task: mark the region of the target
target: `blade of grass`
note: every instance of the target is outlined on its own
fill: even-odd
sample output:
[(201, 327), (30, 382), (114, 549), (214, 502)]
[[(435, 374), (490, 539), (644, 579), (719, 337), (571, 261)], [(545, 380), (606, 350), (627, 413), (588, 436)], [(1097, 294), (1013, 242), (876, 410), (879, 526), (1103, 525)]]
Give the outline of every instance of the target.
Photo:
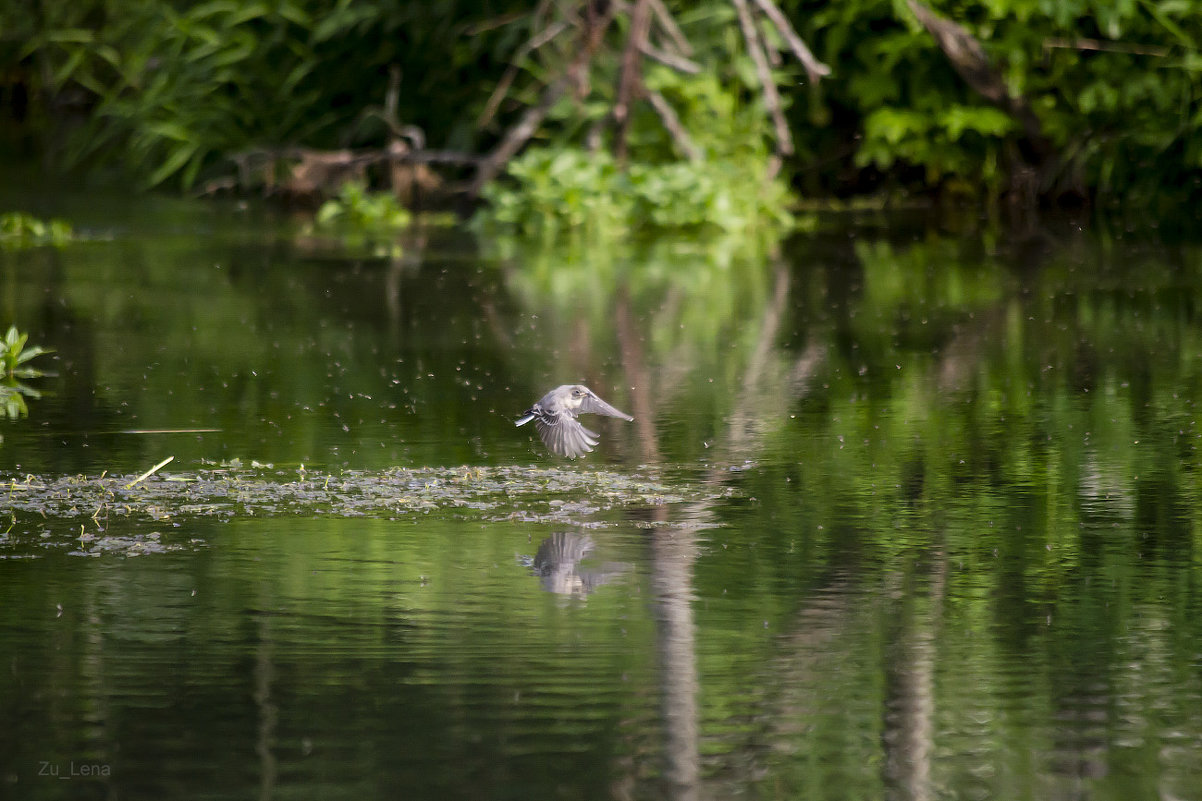
[(169, 456), (126, 485), (126, 489), (131, 488), (145, 479), (169, 463), (174, 459), (174, 456)]
[(136, 435), (159, 434), (175, 434), (208, 433), (219, 432), (223, 430), (218, 428), (181, 428), (179, 429), (128, 429), (118, 431), (115, 433)]

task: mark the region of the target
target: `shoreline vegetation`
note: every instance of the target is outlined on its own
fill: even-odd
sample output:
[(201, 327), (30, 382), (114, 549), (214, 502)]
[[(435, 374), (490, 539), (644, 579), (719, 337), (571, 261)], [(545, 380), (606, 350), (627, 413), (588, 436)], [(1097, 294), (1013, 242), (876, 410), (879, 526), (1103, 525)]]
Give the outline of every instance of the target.
[(631, 215), (653, 226), (731, 230), (781, 223), (801, 204), (912, 203), (915, 198), (1009, 208), (1056, 205), (1169, 209), (1195, 198), (1202, 183), (1202, 21), (1179, 2), (1064, 3), (1049, 11), (1033, 0), (961, 4), (859, 0), (841, 5), (782, 0), (708, 0), (699, 4), (658, 0), (498, 3), (486, 15), (451, 2), (355, 4), (292, 0), (272, 4), (206, 3), (184, 8), (159, 0), (120, 3), (49, 1), (36, 13), (2, 12), (0, 112), (7, 119), (0, 154), (7, 162), (36, 157), (48, 168), (70, 174), (118, 174), (141, 185), (200, 194), (263, 194), (316, 208), (351, 184), (389, 192), (407, 209), (488, 207), (491, 220), (540, 230)]

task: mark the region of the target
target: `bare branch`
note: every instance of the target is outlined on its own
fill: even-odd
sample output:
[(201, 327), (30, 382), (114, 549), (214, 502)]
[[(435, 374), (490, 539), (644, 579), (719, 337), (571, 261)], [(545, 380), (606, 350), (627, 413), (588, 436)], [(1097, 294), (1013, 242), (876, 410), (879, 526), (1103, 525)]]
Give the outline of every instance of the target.
[(762, 16), (753, 14), (758, 34), (770, 66), (775, 70), (779, 69), (784, 65), (784, 60), (781, 55), (781, 51), (776, 44), (770, 38), (769, 33), (770, 25)]
[(477, 164), (482, 158), (478, 155), (459, 151), (439, 150), (417, 150), (406, 153), (389, 153), (372, 157), (372, 161), (385, 161), (393, 163), (416, 164), (441, 163), (450, 164)]
[(590, 3), (588, 17), (582, 36), (582, 45), (573, 63), (554, 81), (546, 86), (538, 104), (527, 109), (520, 119), (505, 135), (492, 152), (480, 160), (476, 175), (468, 189), (470, 195), (477, 196), (484, 185), (494, 178), (509, 160), (513, 158), (533, 135), (554, 104), (567, 90), (570, 84), (578, 83), (601, 42), (605, 31), (611, 23), (616, 12), (612, 5), (602, 13), (594, 15)]
[(755, 0), (756, 4), (773, 23), (784, 37), (793, 53), (806, 70), (811, 83), (816, 83), (820, 78), (830, 74), (830, 67), (817, 60), (806, 44), (796, 32), (785, 16), (771, 0)]
[(646, 96), (650, 104), (658, 114), (662, 123), (672, 136), (675, 143), (686, 157), (693, 162), (701, 159), (701, 152), (691, 140), (670, 103), (658, 92), (651, 90), (646, 90)]
[(509, 66), (491, 95), (477, 122), (477, 127), (484, 128), (491, 121), (503, 99), (507, 94), (520, 69), (519, 65), (530, 53), (542, 46), (570, 27), (566, 22), (560, 21), (549, 26), (526, 42), (514, 57)]
[(478, 195), (483, 186), (494, 178), (505, 164), (512, 158), (533, 135), (553, 104), (568, 90), (569, 76), (565, 73), (546, 87), (538, 104), (527, 108), (518, 122), (506, 134), (496, 148), (481, 161), (476, 176), (471, 185), (469, 192), (474, 196)]
[(1072, 39), (1051, 38), (1044, 41), (1043, 46), (1044, 50), (1055, 49), (1071, 49), (1082, 51), (1112, 52), (1135, 55), (1144, 55), (1156, 57), (1166, 57), (1171, 52), (1169, 48), (1155, 45), (1130, 44), (1122, 42), (1105, 42), (1088, 38)]
[(680, 54), (691, 57), (693, 51), (691, 46), (669, 11), (661, 0), (650, 0), (652, 9), (658, 23)]
[(646, 41), (640, 49), (641, 53), (656, 61), (680, 72), (688, 74), (699, 74), (702, 70), (701, 65), (689, 59), (658, 49)]
[(389, 68), (389, 83), (385, 95), (383, 114), (386, 119), (394, 124), (399, 119), (397, 114), (402, 74), (401, 67), (397, 64), (392, 64)]
[(465, 35), (470, 36), (475, 36), (505, 26), (521, 19), (526, 16), (527, 12), (515, 12), (469, 26), (464, 31)]
[(278, 160), (319, 160), (342, 167), (355, 168), (381, 163), (425, 164), (436, 163), (468, 165), (478, 163), (484, 158), (478, 155), (460, 151), (440, 150), (415, 150), (407, 152), (397, 152), (386, 149), (373, 149), (326, 151), (312, 148), (296, 147), (248, 150), (230, 154), (229, 158), (239, 166), (257, 170), (264, 164)]
[(640, 53), (646, 45), (651, 23), (650, 0), (636, 0), (631, 16), (626, 46), (623, 54), (616, 99), (611, 112), (616, 124), (614, 148), (616, 161), (620, 164), (624, 163), (627, 155), (627, 135), (631, 118), (630, 109), (642, 84), (639, 69)]
[(791, 155), (794, 151), (791, 134), (781, 106), (780, 98), (756, 27), (746, 0), (731, 0), (735, 8), (746, 45), (754, 63), (762, 89), (765, 103), (773, 120), (777, 139), (777, 155)]

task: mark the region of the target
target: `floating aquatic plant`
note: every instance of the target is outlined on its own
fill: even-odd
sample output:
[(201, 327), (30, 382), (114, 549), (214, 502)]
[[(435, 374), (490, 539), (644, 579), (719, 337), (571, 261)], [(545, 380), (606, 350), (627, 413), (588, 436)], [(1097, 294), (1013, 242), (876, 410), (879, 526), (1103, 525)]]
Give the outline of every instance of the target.
[(26, 364), (37, 356), (53, 351), (35, 345), (27, 348), (28, 334), (19, 332), (14, 324), (8, 330), (0, 344), (0, 370), (3, 378), (10, 380), (18, 378), (37, 378), (46, 374), (41, 371)]
[(60, 219), (43, 220), (24, 212), (8, 212), (0, 215), (0, 245), (6, 248), (17, 249), (46, 245), (60, 246), (73, 239), (74, 233), (69, 223)]
[(42, 397), (38, 391), (18, 380), (38, 378), (46, 374), (27, 363), (37, 356), (53, 351), (37, 346), (26, 347), (29, 335), (19, 332), (16, 326), (11, 326), (0, 342), (0, 416), (10, 419), (15, 419), (28, 415), (28, 406), (26, 398), (36, 399)]
[(392, 192), (375, 192), (368, 190), (361, 182), (349, 181), (342, 185), (337, 196), (326, 201), (319, 209), (314, 220), (320, 226), (337, 224), (355, 229), (376, 232), (393, 232), (408, 225), (412, 216), (400, 203)]
[[(219, 468), (167, 475), (157, 471), (165, 462), (139, 476), (0, 476), (0, 503), (9, 507), (14, 518), (10, 539), (20, 539), (22, 522), (44, 529), (57, 526), (70, 531), (70, 542), (90, 542), (87, 536), (107, 530), (107, 520), (124, 519), (134, 526), (203, 518), (230, 520), (246, 516), (365, 517), (396, 519), (431, 514), (488, 522), (542, 523), (592, 529), (616, 525), (666, 525), (704, 527), (714, 524), (696, 510), (733, 491), (728, 487), (669, 480), (648, 473), (509, 466), (395, 468), (387, 471), (345, 471), (328, 473), (316, 470)], [(668, 506), (679, 505), (690, 510), (672, 522), (657, 523), (613, 512)], [(38, 540), (51, 546), (62, 539)]]
[(40, 393), (27, 385), (11, 379), (0, 382), (0, 417), (11, 419), (17, 419), (28, 415), (28, 406), (26, 398), (36, 399), (41, 397)]

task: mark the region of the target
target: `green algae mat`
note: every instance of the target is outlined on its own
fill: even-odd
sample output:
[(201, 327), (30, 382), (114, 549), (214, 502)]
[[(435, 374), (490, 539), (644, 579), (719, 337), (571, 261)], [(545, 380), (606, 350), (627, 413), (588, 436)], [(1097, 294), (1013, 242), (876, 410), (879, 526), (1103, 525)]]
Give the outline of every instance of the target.
[(149, 525), (161, 528), (198, 518), (226, 520), (248, 517), (290, 516), (316, 518), (329, 516), (401, 519), (433, 514), (483, 522), (511, 521), (595, 528), (626, 524), (647, 527), (701, 525), (657, 516), (624, 515), (619, 512), (677, 505), (705, 505), (732, 492), (727, 485), (668, 481), (652, 473), (526, 466), (488, 466), (397, 468), (381, 471), (282, 469), (237, 464), (169, 474), (75, 476), (1, 475), (0, 555), (25, 541), (38, 540), (45, 546), (70, 545), (80, 555), (120, 552), (133, 555), (186, 548), (200, 541), (181, 542), (158, 531), (141, 531)]

